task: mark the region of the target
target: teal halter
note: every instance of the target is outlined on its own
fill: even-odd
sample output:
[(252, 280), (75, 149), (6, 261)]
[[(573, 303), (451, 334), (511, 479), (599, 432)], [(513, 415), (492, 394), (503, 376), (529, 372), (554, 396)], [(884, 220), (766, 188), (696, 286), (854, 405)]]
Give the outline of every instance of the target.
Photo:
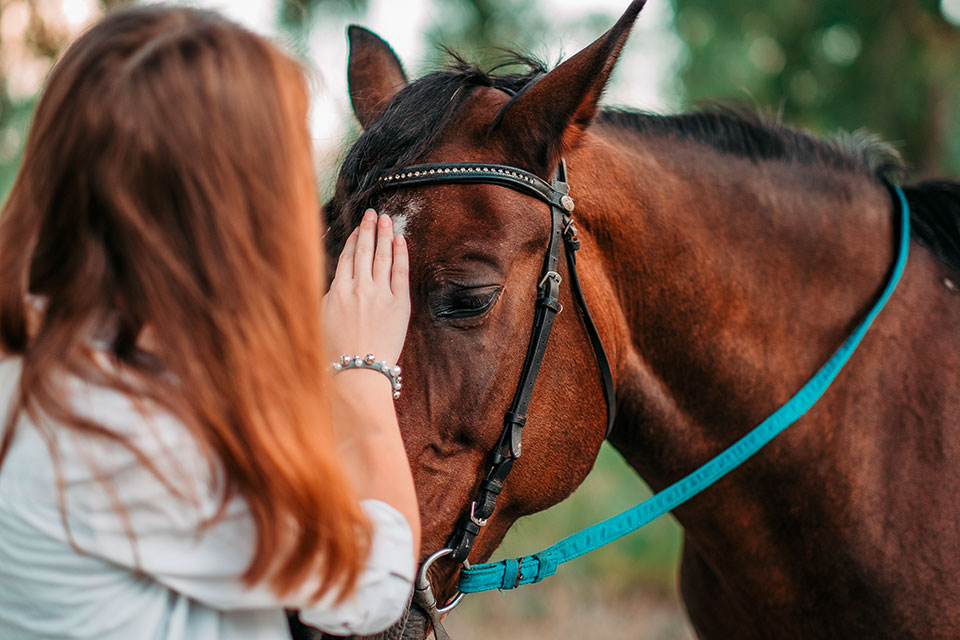
[(520, 585), (538, 582), (556, 573), (558, 566), (607, 544), (637, 529), (681, 505), (714, 483), (748, 459), (807, 412), (821, 398), (855, 351), (869, 328), (892, 295), (905, 269), (910, 243), (910, 207), (901, 188), (893, 187), (901, 206), (901, 227), (898, 255), (888, 282), (879, 299), (860, 324), (824, 366), (784, 405), (738, 441), (692, 473), (631, 509), (570, 536), (539, 552), (518, 558), (462, 567), (458, 589), (463, 594), (498, 589), (512, 589)]

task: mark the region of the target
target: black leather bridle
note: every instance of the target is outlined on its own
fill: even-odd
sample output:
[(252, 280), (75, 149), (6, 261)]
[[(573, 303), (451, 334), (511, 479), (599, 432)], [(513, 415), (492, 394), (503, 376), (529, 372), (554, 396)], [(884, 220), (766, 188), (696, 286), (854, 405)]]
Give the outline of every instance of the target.
[(609, 363), (600, 337), (582, 292), (576, 265), (576, 253), (581, 247), (573, 216), (575, 203), (569, 192), (565, 160), (561, 160), (549, 184), (536, 175), (522, 169), (505, 165), (484, 163), (436, 163), (412, 165), (380, 177), (377, 181), (378, 188), (385, 190), (408, 187), (453, 184), (489, 184), (506, 187), (540, 200), (550, 206), (551, 230), (547, 252), (538, 285), (533, 326), (519, 382), (512, 402), (504, 417), (504, 428), (491, 454), (488, 468), (468, 512), (461, 517), (445, 548), (433, 554), (420, 565), (413, 601), (430, 616), (438, 639), (449, 638), (440, 623), (440, 617), (458, 605), (463, 593), (439, 608), (426, 576), (426, 571), (437, 559), (447, 556), (456, 563), (466, 564), (476, 538), (494, 512), (498, 497), (515, 461), (521, 456), (521, 437), (527, 411), (546, 350), (555, 317), (563, 308), (559, 299), (562, 279), (558, 271), (561, 244), (565, 251), (571, 288), (593, 349), (600, 373), (606, 406), (607, 420), (605, 438), (610, 435), (616, 416), (615, 392)]
[(526, 420), (526, 413), (541, 366), (555, 317), (562, 309), (559, 298), (562, 279), (558, 271), (561, 244), (565, 249), (572, 292), (579, 308), (600, 370), (607, 411), (606, 436), (610, 434), (615, 418), (615, 395), (610, 367), (599, 335), (583, 295), (576, 268), (576, 251), (581, 247), (573, 217), (574, 202), (569, 193), (565, 161), (561, 160), (550, 184), (533, 174), (518, 168), (503, 165), (480, 163), (438, 163), (413, 165), (380, 177), (378, 183), (383, 189), (442, 184), (491, 184), (506, 187), (538, 199), (549, 205), (552, 225), (547, 253), (538, 287), (533, 327), (518, 386), (511, 404), (504, 417), (504, 428), (494, 449), (478, 492), (467, 513), (460, 520), (443, 553), (456, 563), (466, 562), (476, 538), (494, 512), (497, 499), (516, 459), (521, 456), (521, 433)]

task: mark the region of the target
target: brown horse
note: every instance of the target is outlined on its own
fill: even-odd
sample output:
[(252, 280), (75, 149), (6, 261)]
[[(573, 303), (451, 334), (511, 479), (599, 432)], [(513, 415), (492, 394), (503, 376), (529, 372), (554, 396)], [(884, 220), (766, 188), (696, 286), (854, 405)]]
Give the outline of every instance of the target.
[[(407, 392), (398, 404), (406, 447), (415, 474), (423, 519), (423, 557), (442, 548), (478, 489), (515, 388), (529, 337), (550, 222), (547, 205), (502, 186), (450, 184), (386, 191), (376, 179), (416, 162), (483, 162), (513, 165), (548, 179), (565, 156), (583, 246), (578, 261), (583, 288), (613, 368), (618, 416), (609, 441), (654, 489), (661, 489), (701, 465), (776, 409), (828, 359), (878, 296), (895, 257), (897, 210), (883, 181), (899, 169), (895, 153), (871, 139), (822, 140), (751, 116), (717, 111), (666, 117), (597, 108), (599, 99), (641, 3), (634, 2), (615, 28), (556, 69), (494, 76), (462, 63), (409, 84), (391, 48), (368, 31), (351, 28), (349, 77), (354, 109), (365, 130), (346, 158), (328, 214), (331, 254), (335, 254), (367, 204), (394, 215), (409, 240), (414, 314), (403, 356)], [(695, 630), (701, 638), (960, 638), (960, 235), (960, 182), (939, 181), (906, 188), (914, 223), (914, 245), (901, 285), (836, 383), (810, 412), (759, 454), (674, 513), (685, 529), (681, 592)], [(589, 473), (604, 437), (606, 415), (597, 363), (569, 290), (565, 290), (523, 432), (523, 450), (469, 559), (487, 559), (516, 518), (547, 508), (568, 496)], [(439, 597), (454, 595), (458, 567), (440, 561), (431, 579)], [(429, 625), (414, 607), (403, 637), (423, 638)]]

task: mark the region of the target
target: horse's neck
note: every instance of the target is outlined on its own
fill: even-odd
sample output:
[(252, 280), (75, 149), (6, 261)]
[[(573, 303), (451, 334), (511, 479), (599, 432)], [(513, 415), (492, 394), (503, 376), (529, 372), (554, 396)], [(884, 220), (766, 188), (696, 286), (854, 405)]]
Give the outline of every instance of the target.
[[(606, 328), (616, 354), (620, 419), (612, 439), (631, 464), (657, 489), (681, 477), (750, 429), (784, 402), (834, 351), (880, 290), (892, 260), (894, 241), (890, 198), (883, 186), (866, 177), (777, 162), (761, 163), (721, 154), (701, 145), (664, 139), (652, 144), (640, 141), (606, 142), (586, 150), (595, 162), (576, 193), (583, 226), (605, 256), (606, 274), (622, 306)], [(575, 156), (571, 164), (571, 179), (576, 180), (578, 167)]]
[[(610, 440), (656, 490), (695, 470), (778, 408), (826, 361), (868, 310), (890, 274), (897, 234), (890, 196), (875, 179), (774, 163), (756, 163), (671, 140), (623, 140), (629, 134), (592, 141), (569, 161), (584, 247), (579, 271), (615, 369), (619, 416)], [(682, 588), (690, 615), (703, 638), (794, 636), (746, 629), (778, 619), (783, 630), (810, 629), (810, 637), (957, 637), (960, 560), (956, 553), (960, 520), (956, 499), (960, 445), (960, 334), (955, 330), (960, 304), (954, 292), (957, 274), (915, 243), (902, 282), (841, 375), (809, 413), (733, 473), (673, 512), (685, 527), (686, 539)]]

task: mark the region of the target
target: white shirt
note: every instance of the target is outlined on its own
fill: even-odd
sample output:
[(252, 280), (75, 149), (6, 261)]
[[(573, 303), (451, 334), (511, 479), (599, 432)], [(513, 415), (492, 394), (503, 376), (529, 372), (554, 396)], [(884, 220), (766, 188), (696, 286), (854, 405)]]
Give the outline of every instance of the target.
[[(353, 597), (336, 606), (331, 595), (312, 605), (307, 604), (318, 583), (306, 584), (298, 595), (279, 600), (266, 585), (245, 586), (241, 579), (253, 555), (254, 526), (244, 499), (232, 499), (222, 520), (205, 530), (201, 525), (220, 505), (216, 478), (188, 430), (170, 415), (154, 411), (146, 418), (125, 395), (74, 380), (67, 386), (73, 410), (132, 440), (184, 497), (175, 496), (123, 445), (54, 426), (70, 536), (61, 515), (52, 450), (24, 412), (20, 417), (13, 445), (0, 470), (0, 640), (69, 639), (112, 640), (290, 640), (283, 608), (301, 608), (301, 619), (330, 633), (367, 635), (384, 630), (399, 618), (411, 594), (414, 566), (411, 529), (403, 516), (385, 503), (369, 499), (361, 503), (373, 526), (372, 550)], [(18, 358), (0, 359), (0, 420), (7, 416), (22, 368)], [(116, 508), (119, 502), (126, 511), (129, 528)]]

